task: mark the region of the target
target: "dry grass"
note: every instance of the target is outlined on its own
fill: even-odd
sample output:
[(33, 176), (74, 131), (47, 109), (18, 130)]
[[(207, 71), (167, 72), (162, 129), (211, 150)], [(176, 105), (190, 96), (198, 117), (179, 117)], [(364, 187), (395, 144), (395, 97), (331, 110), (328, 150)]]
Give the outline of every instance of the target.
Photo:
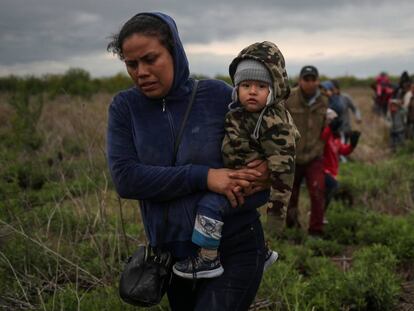
[(98, 94), (93, 96), (90, 101), (76, 97), (74, 98), (65, 96), (61, 96), (51, 101), (46, 102), (44, 106), (42, 115), (40, 119), (38, 128), (45, 139), (44, 151), (60, 149), (65, 138), (73, 141), (82, 143), (90, 153), (101, 152), (103, 155), (105, 147), (105, 135), (107, 123), (107, 110), (112, 98), (109, 94)]
[(352, 118), (352, 125), (353, 129), (361, 131), (360, 143), (351, 156), (351, 158), (361, 162), (370, 163), (374, 163), (389, 157), (391, 153), (389, 146), (389, 123), (385, 120), (374, 113), (372, 109), (373, 108), (372, 91), (366, 88), (351, 88), (343, 91), (352, 96), (356, 105), (358, 105), (362, 115), (362, 122), (359, 124), (355, 122), (355, 118)]
[[(135, 201), (119, 201), (115, 192), (110, 186), (110, 178), (107, 170), (105, 154), (105, 136), (107, 124), (107, 110), (112, 96), (108, 94), (97, 94), (89, 101), (74, 97), (61, 96), (53, 100), (45, 100), (42, 114), (37, 127), (44, 140), (42, 147), (36, 152), (39, 158), (56, 157), (59, 152), (63, 154), (63, 158), (59, 164), (53, 164), (52, 168), (57, 172), (58, 178), (55, 182), (64, 189), (64, 194), (47, 203), (48, 211), (33, 218), (32, 228), (23, 228), (19, 214), (0, 230), (2, 241), (5, 242), (14, 235), (27, 235), (27, 252), (37, 247), (44, 258), (55, 258), (56, 264), (51, 263), (46, 273), (32, 266), (31, 275), (23, 271), (16, 271), (15, 278), (21, 285), (20, 296), (10, 297), (16, 300), (14, 305), (20, 305), (22, 309), (31, 309), (35, 300), (40, 308), (52, 294), (53, 299), (69, 283), (75, 284), (74, 291), (80, 302), (84, 292), (101, 282), (111, 285), (118, 274), (122, 261), (121, 255), (127, 248), (129, 254), (137, 243), (145, 241), (145, 235), (142, 228), (131, 230), (132, 225), (140, 224), (140, 214)], [(373, 163), (390, 156), (388, 145), (388, 124), (372, 113), (371, 91), (368, 89), (354, 88), (345, 91), (351, 95), (359, 106), (363, 115), (363, 123), (354, 125), (354, 129), (359, 129), (362, 133), (360, 144), (352, 157), (356, 160), (367, 163)], [(7, 97), (0, 97), (0, 130), (5, 124), (9, 125), (13, 111), (7, 104)], [(303, 191), (300, 202), (300, 217), (303, 227), (307, 228), (309, 201), (307, 194)], [(95, 186), (81, 188), (76, 195), (71, 189), (71, 181), (88, 180)], [(78, 254), (81, 242), (90, 248), (93, 256), (89, 261), (82, 261), (84, 254)], [(73, 214), (75, 220), (69, 240), (66, 236), (65, 218)], [(65, 166), (74, 163), (76, 168), (72, 176), (66, 175)], [(35, 278), (42, 281), (36, 292), (32, 289), (36, 287)], [(120, 208), (126, 225), (126, 229), (122, 227)], [(87, 176), (91, 172), (98, 172), (98, 175)], [(14, 270), (13, 261), (9, 269)], [(99, 183), (95, 180), (99, 175)], [(84, 221), (83, 226), (78, 224)]]

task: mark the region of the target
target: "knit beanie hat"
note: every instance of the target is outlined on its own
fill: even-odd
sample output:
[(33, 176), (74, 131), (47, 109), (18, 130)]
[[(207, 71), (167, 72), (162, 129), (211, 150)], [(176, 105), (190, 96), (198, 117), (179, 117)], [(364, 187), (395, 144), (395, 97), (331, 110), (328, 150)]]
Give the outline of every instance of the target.
[(265, 82), (272, 86), (272, 79), (268, 69), (259, 61), (252, 59), (243, 59), (238, 65), (236, 71), (234, 75), (234, 82), (236, 86), (242, 82), (248, 80), (253, 80)]

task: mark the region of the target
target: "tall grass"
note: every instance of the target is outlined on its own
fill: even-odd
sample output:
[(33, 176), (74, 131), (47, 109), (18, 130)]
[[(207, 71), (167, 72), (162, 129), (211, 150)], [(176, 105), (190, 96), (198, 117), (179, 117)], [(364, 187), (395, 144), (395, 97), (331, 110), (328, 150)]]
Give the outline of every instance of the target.
[[(0, 95), (0, 126), (0, 309), (12, 310), (136, 310), (120, 301), (117, 294), (118, 277), (125, 259), (138, 244), (146, 241), (137, 203), (119, 199), (114, 190), (107, 168), (105, 154), (105, 136), (108, 104), (111, 100), (111, 94), (103, 92), (86, 96), (72, 96), (60, 90), (55, 96), (29, 95), (30, 87), (13, 96)], [(359, 88), (349, 90), (365, 115), (364, 123), (356, 125), (363, 132), (360, 145), (353, 156), (353, 162), (341, 168), (341, 182), (354, 193), (357, 210), (352, 210), (337, 203), (328, 214), (330, 223), (327, 239), (320, 241), (309, 240), (303, 231), (287, 231), (278, 239), (263, 216), (269, 241), (280, 254), (281, 259), (265, 275), (258, 296), (270, 300), (267, 308), (275, 310), (387, 310), (397, 303), (400, 282), (395, 270), (402, 264), (407, 265), (414, 256), (411, 251), (412, 239), (404, 238), (411, 234), (412, 216), (403, 218), (394, 215), (409, 215), (412, 211), (413, 174), (411, 157), (407, 152), (394, 159), (387, 149), (387, 123), (371, 115), (370, 91)], [(353, 257), (346, 269), (333, 259)], [(155, 310), (168, 310), (166, 299)], [(302, 196), (303, 214), (309, 208)], [(70, 73), (82, 75), (85, 80), (92, 79), (81, 72)], [(375, 257), (380, 251), (384, 258)]]

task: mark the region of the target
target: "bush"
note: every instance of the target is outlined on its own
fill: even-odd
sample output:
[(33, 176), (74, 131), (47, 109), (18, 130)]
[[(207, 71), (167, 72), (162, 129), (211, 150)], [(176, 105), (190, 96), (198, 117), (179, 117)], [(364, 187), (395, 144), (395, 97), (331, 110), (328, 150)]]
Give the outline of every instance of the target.
[(147, 310), (152, 311), (159, 310), (157, 311), (168, 310), (167, 298), (164, 297), (160, 305), (152, 308), (140, 308), (129, 305), (121, 301), (119, 297), (118, 290), (116, 286), (101, 287), (90, 290), (80, 290), (73, 284), (72, 284), (58, 290), (56, 297), (52, 295), (48, 298), (45, 304), (45, 310), (77, 310), (100, 311), (122, 311)]
[(317, 310), (340, 310), (343, 304), (344, 289), (346, 288), (345, 278), (345, 274), (337, 269), (328, 258), (318, 257), (312, 257), (307, 260), (307, 264), (310, 274), (309, 283), (306, 289), (306, 298), (308, 302), (308, 305)]
[(400, 290), (400, 281), (395, 274), (397, 261), (391, 250), (385, 246), (379, 245), (372, 245), (374, 246), (364, 248), (358, 251), (354, 255), (354, 259), (353, 266), (347, 277), (348, 289), (348, 294), (346, 298), (346, 304), (359, 310), (391, 310), (397, 303)]
[(302, 307), (306, 301), (305, 294), (305, 290), (307, 286), (307, 283), (302, 276), (289, 261), (285, 261), (277, 261), (274, 269), (269, 269), (264, 275), (261, 287), (258, 294), (260, 296), (264, 296), (275, 303), (277, 307), (277, 310), (308, 310)]
[(348, 209), (339, 204), (333, 204), (330, 208), (327, 213), (327, 218), (329, 221), (325, 228), (325, 232), (326, 238), (336, 241), (341, 244), (357, 244), (358, 242), (356, 234), (359, 229), (362, 224), (363, 226), (363, 220), (365, 217), (364, 213), (360, 210)]
[(343, 251), (344, 247), (337, 242), (332, 240), (318, 239), (309, 239), (305, 242), (305, 246), (311, 249), (316, 256), (334, 256), (339, 254)]
[(357, 233), (357, 238), (361, 244), (374, 244), (372, 243), (382, 244), (388, 246), (399, 260), (403, 262), (412, 262), (414, 259), (414, 226), (406, 218), (394, 217), (384, 215), (372, 214), (365, 219), (365, 225), (361, 227)]
[(31, 100), (29, 92), (25, 89), (13, 95), (9, 101), (10, 106), (14, 109), (15, 113), (11, 123), (12, 123), (12, 131), (8, 139), (12, 141), (15, 148), (24, 149), (28, 149), (28, 151), (38, 150), (42, 143), (42, 139), (36, 130), (37, 123), (42, 112), (43, 106), (43, 97), (39, 96), (36, 101)]

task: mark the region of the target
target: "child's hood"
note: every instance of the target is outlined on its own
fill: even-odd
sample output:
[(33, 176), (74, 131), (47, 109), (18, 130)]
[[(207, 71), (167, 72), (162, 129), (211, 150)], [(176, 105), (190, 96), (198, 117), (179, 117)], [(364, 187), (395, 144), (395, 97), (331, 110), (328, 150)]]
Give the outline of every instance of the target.
[(279, 101), (288, 97), (290, 93), (290, 89), (288, 81), (288, 76), (285, 67), (285, 61), (283, 56), (278, 47), (274, 43), (267, 41), (262, 42), (258, 42), (251, 45), (242, 50), (230, 65), (229, 70), (230, 76), (234, 85), (234, 75), (240, 61), (244, 59), (254, 59), (263, 63), (268, 69), (271, 74), (275, 99)]

